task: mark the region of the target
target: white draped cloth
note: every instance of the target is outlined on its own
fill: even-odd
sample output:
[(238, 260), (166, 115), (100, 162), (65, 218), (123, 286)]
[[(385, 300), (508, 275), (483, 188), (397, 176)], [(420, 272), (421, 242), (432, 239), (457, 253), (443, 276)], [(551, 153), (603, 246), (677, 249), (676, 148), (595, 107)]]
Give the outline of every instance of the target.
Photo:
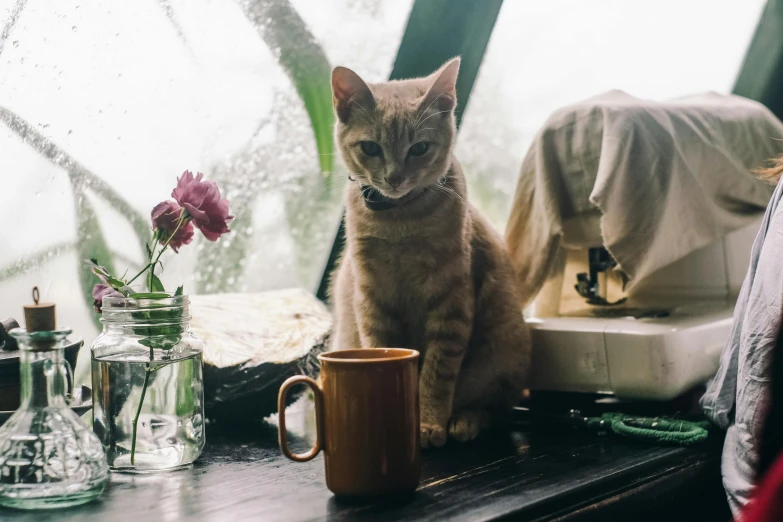
[(556, 111), (547, 121), (532, 144), (523, 162), (506, 231), (506, 240), (527, 304), (534, 299), (546, 280), (561, 245), (564, 222), (597, 213), (603, 245), (618, 263), (617, 268), (629, 289), (654, 272), (754, 221), (764, 210), (774, 189), (751, 175), (750, 170), (783, 152), (783, 124), (762, 104), (737, 96), (709, 93), (662, 102), (637, 99), (621, 91), (612, 91)]

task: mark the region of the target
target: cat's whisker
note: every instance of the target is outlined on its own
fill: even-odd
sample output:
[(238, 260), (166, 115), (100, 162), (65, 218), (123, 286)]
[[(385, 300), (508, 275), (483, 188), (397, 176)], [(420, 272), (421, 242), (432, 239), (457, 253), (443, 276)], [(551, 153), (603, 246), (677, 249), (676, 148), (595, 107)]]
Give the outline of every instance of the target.
[(450, 196), (454, 200), (461, 202), (464, 206), (466, 204), (465, 200), (455, 191), (449, 187), (440, 184), (433, 186), (438, 190)]
[(376, 120), (375, 115), (370, 114), (362, 105), (357, 103), (353, 101), (353, 98), (351, 98), (351, 107), (359, 109), (362, 113), (368, 117), (370, 121), (365, 121), (366, 124), (371, 125), (371, 122), (376, 124)]
[(413, 142), (420, 141), (420, 134), (426, 131), (431, 130), (435, 131), (438, 129), (432, 128), (427, 128), (423, 129), (419, 129), (415, 130), (414, 138)]
[[(357, 109), (361, 111), (369, 119), (359, 118), (359, 121), (365, 124), (365, 125), (372, 126), (375, 121), (375, 117), (368, 112), (363, 106), (355, 101), (353, 96), (346, 103), (353, 109)], [(359, 114), (354, 114), (354, 116), (359, 116)]]
[(348, 171), (347, 167), (344, 165), (340, 163), (339, 163), (335, 165), (334, 166), (332, 171), (322, 171), (322, 173), (325, 172), (329, 172), (339, 174), (347, 173)]
[(339, 176), (329, 180), (327, 180), (321, 184), (320, 189), (319, 195), (323, 192), (331, 191), (335, 189), (343, 189), (346, 184), (346, 180), (343, 176)]
[(347, 170), (343, 169), (336, 169), (330, 172), (324, 171), (319, 172), (325, 178), (329, 176), (324, 182), (328, 185), (332, 185), (344, 183), (348, 180), (348, 174)]
[(443, 185), (447, 186), (447, 182), (450, 180), (454, 179), (454, 177), (453, 172), (449, 170), (443, 175), (443, 179), (444, 179)]
[(422, 124), (427, 120), (431, 118), (440, 114), (452, 112), (450, 111), (439, 111), (428, 116), (421, 121), (417, 126)]
[(447, 198), (454, 202), (457, 202), (457, 199), (454, 197), (455, 196), (447, 191), (439, 190), (439, 192), (443, 193)]
[(466, 204), (466, 202), (462, 195), (461, 195), (455, 191), (455, 190), (450, 187), (444, 185), (444, 187), (443, 188), (450, 192), (456, 197), (464, 204)]
[(340, 182), (340, 181), (345, 179), (345, 171), (334, 170), (330, 172), (326, 171), (321, 171), (320, 173), (323, 178), (327, 178), (328, 176), (327, 182), (330, 183)]
[(355, 119), (359, 122), (371, 127), (373, 126), (371, 122), (367, 120), (368, 119), (362, 116), (364, 115), (357, 113), (352, 113), (351, 118)]
[(467, 203), (464, 198), (455, 192), (451, 191), (453, 192), (455, 197), (464, 205), (467, 205)]
[(426, 187), (429, 189), (433, 190), (433, 192), (439, 192), (443, 194), (444, 194), (451, 199), (453, 199), (453, 197), (446, 191), (442, 190), (442, 187), (435, 185), (436, 186)]
[(433, 101), (429, 104), (425, 110), (421, 112), (417, 118), (416, 122), (414, 123), (414, 127), (418, 127), (419, 121), (439, 98), (445, 94), (441, 93), (440, 92)]
[(328, 182), (312, 197), (316, 198), (320, 196), (325, 193), (330, 192), (336, 189), (340, 190), (344, 189), (348, 178), (342, 178), (342, 176), (339, 180), (335, 179)]
[(349, 178), (353, 175), (346, 170), (344, 170), (334, 172), (336, 175), (331, 179), (329, 183), (340, 184), (344, 185), (350, 181)]
[(454, 193), (443, 187), (438, 187), (438, 190), (445, 194), (451, 199), (457, 202), (457, 198), (456, 198)]
[(366, 115), (371, 119), (373, 120), (375, 119), (374, 115), (369, 113), (369, 112), (365, 107), (358, 103), (354, 102), (352, 106), (353, 107), (355, 107), (359, 109)]

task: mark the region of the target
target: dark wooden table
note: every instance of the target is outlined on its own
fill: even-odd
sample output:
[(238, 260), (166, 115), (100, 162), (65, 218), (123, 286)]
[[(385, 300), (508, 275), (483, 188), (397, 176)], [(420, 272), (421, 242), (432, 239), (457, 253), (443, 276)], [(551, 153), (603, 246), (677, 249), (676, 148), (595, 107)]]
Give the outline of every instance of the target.
[[(2, 522), (78, 522), (104, 521), (119, 522), (192, 521), (212, 522), (329, 520), (547, 520), (720, 521), (729, 520), (719, 478), (718, 461), (720, 441), (715, 440), (693, 449), (654, 446), (612, 436), (603, 436), (570, 427), (519, 422), (466, 445), (455, 444), (424, 454), (421, 486), (415, 496), (378, 503), (360, 504), (340, 502), (325, 488), (322, 457), (301, 465), (284, 459), (277, 448), (276, 427), (268, 422), (242, 428), (212, 423), (207, 428), (208, 443), (204, 454), (190, 469), (155, 475), (112, 474), (110, 485), (100, 500), (84, 506), (51, 512), (19, 512), (0, 508)], [(301, 423), (295, 446), (304, 449), (312, 432), (312, 424)]]

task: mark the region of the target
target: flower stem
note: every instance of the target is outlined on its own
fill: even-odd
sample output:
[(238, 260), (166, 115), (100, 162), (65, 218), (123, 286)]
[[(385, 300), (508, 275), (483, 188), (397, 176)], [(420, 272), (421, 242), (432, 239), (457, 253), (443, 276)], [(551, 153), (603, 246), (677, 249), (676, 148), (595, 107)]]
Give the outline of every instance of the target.
[[(162, 365), (152, 369), (151, 364), (154, 360), (154, 349), (151, 343), (150, 348), (150, 363), (145, 364), (145, 376), (141, 394), (135, 417), (132, 422), (132, 436), (130, 461), (131, 465), (135, 465), (135, 451), (136, 447), (138, 422), (152, 371), (156, 371), (162, 367)], [(155, 231), (153, 248), (150, 251), (150, 256), (148, 264), (136, 275), (127, 283), (128, 286), (149, 269), (154, 272), (154, 268), (167, 248), (169, 243), (174, 237), (180, 228), (187, 219), (186, 211), (183, 209), (179, 217), (175, 230), (162, 243), (162, 247), (154, 261), (152, 259), (158, 246), (159, 238), (159, 231)]]
[[(151, 374), (150, 365), (146, 364), (145, 377), (140, 399), (135, 417), (132, 422), (133, 429), (132, 430), (132, 437), (130, 461), (131, 465), (135, 465), (135, 452), (137, 436), (137, 426), (146, 392), (150, 375)], [(150, 347), (151, 355), (151, 361), (153, 349)]]
[(148, 263), (144, 268), (129, 281), (127, 282), (127, 286), (128, 286), (134, 282), (139, 277), (144, 274), (144, 272), (152, 266), (155, 266), (151, 263)]
[[(127, 283), (128, 286), (141, 276), (148, 269), (152, 268), (153, 271), (160, 258), (167, 248), (169, 243), (174, 237), (180, 228), (186, 221), (186, 211), (183, 209), (179, 218), (176, 228), (162, 244), (162, 248), (153, 262), (151, 257), (147, 265)], [(154, 256), (154, 251), (157, 246), (157, 231), (156, 234), (156, 242), (151, 252)]]

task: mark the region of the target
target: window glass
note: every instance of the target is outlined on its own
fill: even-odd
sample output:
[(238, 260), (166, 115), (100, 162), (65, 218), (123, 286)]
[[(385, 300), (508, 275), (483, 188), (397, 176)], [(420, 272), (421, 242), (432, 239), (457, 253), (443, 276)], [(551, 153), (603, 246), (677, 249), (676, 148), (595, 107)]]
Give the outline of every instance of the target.
[(503, 230), (522, 160), (535, 134), (550, 114), (559, 107), (614, 89), (620, 89), (636, 97), (659, 100), (707, 91), (730, 92), (764, 5), (765, 0), (549, 0), (545, 1), (507, 1), (503, 4), (462, 122), (456, 153), (469, 178), (471, 199), (499, 229)]
[(231, 202), (233, 234), (212, 245), (198, 236), (192, 244), (164, 257), (162, 279), (168, 289), (184, 282), (187, 293), (250, 292), (297, 285), (315, 291), (338, 221), (344, 171), (333, 154), (330, 68), (338, 64), (350, 65), (371, 82), (388, 78), (413, 0), (139, 0), (118, 2), (35, 0), (0, 0), (0, 318), (20, 317), (34, 285), (40, 286), (42, 299), (58, 303), (58, 324), (70, 326), (90, 344), (98, 329), (87, 292), (95, 280), (83, 271), (81, 259), (93, 257), (118, 271), (139, 271), (145, 258), (143, 239), (149, 232), (149, 213), (155, 204), (167, 198), (183, 170), (199, 171), (217, 182)]

